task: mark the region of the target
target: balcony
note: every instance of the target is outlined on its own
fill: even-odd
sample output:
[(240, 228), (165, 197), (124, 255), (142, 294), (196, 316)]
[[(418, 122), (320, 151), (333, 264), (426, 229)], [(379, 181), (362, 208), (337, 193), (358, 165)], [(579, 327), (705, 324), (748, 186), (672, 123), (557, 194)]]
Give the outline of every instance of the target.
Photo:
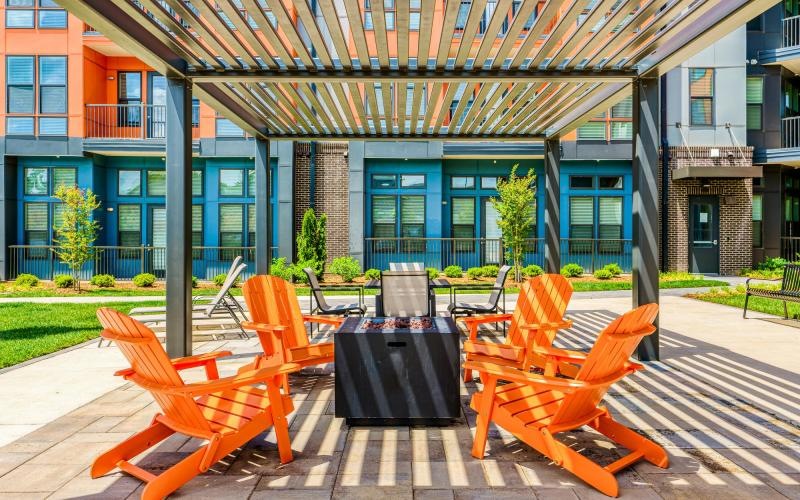
[[(104, 152), (123, 149), (127, 150), (163, 152), (165, 145), (166, 127), (166, 105), (143, 104), (87, 104), (85, 108), (84, 147), (87, 151)], [(194, 105), (192, 111), (192, 139), (199, 140), (199, 105)]]
[(796, 74), (800, 74), (800, 16), (794, 16), (783, 19), (782, 32), (781, 47), (773, 49), (762, 50), (758, 52), (759, 63), (766, 65), (781, 65), (792, 71)]

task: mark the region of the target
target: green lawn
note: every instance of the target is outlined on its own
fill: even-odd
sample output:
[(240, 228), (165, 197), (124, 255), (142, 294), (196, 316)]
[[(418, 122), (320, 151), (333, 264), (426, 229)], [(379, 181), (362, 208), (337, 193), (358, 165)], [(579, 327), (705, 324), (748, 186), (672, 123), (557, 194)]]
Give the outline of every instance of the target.
[(101, 329), (95, 315), (96, 309), (106, 305), (127, 313), (132, 307), (160, 305), (158, 302), (142, 302), (134, 303), (89, 304), (62, 303), (58, 304), (22, 303), (0, 304), (0, 368), (10, 366), (72, 346), (93, 338), (97, 338)]
[[(79, 295), (87, 297), (100, 296), (114, 297), (125, 296), (145, 296), (162, 297), (166, 294), (163, 288), (151, 289), (121, 288), (83, 290)], [(572, 281), (575, 292), (590, 292), (624, 290), (630, 290), (632, 286), (630, 281)], [(56, 293), (52, 288), (38, 288), (18, 289), (8, 288), (0, 291), (0, 297), (12, 297), (17, 298), (63, 296), (75, 296), (75, 294)], [(676, 288), (695, 288), (728, 286), (727, 282), (717, 280), (695, 279), (685, 280), (660, 280), (661, 289)], [(325, 292), (326, 295), (351, 295), (355, 292), (330, 290)], [(299, 287), (295, 290), (299, 296), (308, 296), (309, 288)], [(210, 295), (216, 294), (216, 289), (204, 289), (194, 292)], [(380, 290), (372, 289), (365, 289), (364, 294), (369, 296), (375, 294)], [(513, 286), (506, 289), (506, 293), (516, 293), (520, 290)], [(437, 294), (450, 294), (449, 289), (435, 289)], [(241, 288), (232, 289), (232, 294), (238, 296), (242, 294)], [(492, 284), (486, 280), (479, 283), (485, 285)]]
[[(710, 293), (691, 295), (691, 297), (703, 301), (726, 305), (743, 310), (745, 297), (744, 293), (733, 292), (728, 294), (720, 293)], [(756, 311), (782, 317), (784, 316), (783, 302), (778, 300), (769, 299), (761, 297), (753, 297), (751, 296), (748, 303), (748, 311)], [(792, 319), (800, 317), (800, 304), (787, 302), (789, 315)]]

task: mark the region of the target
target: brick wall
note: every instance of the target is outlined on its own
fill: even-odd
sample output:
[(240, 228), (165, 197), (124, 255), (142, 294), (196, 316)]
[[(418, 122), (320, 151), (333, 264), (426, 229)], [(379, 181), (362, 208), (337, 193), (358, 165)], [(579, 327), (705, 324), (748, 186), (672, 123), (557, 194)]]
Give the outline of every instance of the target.
[[(737, 274), (739, 269), (752, 266), (752, 178), (709, 178), (671, 180), (669, 186), (669, 198), (668, 219), (669, 223), (668, 256), (668, 270), (681, 271), (689, 271), (689, 196), (715, 196), (719, 197), (720, 239), (720, 274)], [(711, 158), (709, 154), (711, 147), (670, 147), (670, 170), (688, 166), (731, 167), (729, 168), (748, 167), (752, 165), (752, 148), (722, 147), (713, 147), (720, 150), (719, 158)], [(661, 192), (661, 175), (659, 175), (659, 192)], [(659, 231), (659, 247), (661, 248), (660, 235)], [(733, 155), (729, 156), (729, 150)]]
[[(318, 142), (316, 146), (315, 211), (327, 214), (327, 244), (329, 261), (336, 257), (348, 255), (349, 243), (349, 182), (347, 153), (348, 149), (347, 143), (334, 143)], [(295, 143), (294, 216), (295, 234), (300, 231), (303, 215), (309, 207), (310, 173), (310, 157), (311, 147), (310, 143)]]

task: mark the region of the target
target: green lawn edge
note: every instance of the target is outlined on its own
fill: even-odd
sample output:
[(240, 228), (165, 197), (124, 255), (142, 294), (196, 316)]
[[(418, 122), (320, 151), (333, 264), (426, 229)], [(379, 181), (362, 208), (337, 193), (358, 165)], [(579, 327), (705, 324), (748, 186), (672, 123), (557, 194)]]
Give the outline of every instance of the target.
[[(698, 300), (724, 305), (737, 308), (743, 311), (745, 296), (743, 293), (736, 293), (727, 295), (706, 293), (704, 294), (693, 294), (688, 297)], [(779, 300), (751, 296), (748, 302), (748, 311), (755, 311), (780, 317), (784, 316), (783, 302)], [(787, 306), (790, 319), (800, 317), (800, 304), (788, 302)]]
[(101, 328), (95, 314), (99, 307), (108, 306), (126, 313), (135, 307), (142, 307), (162, 304), (163, 301), (141, 302), (79, 303), (41, 303), (21, 302), (0, 304), (0, 369), (8, 367), (70, 347), (86, 341), (98, 338)]

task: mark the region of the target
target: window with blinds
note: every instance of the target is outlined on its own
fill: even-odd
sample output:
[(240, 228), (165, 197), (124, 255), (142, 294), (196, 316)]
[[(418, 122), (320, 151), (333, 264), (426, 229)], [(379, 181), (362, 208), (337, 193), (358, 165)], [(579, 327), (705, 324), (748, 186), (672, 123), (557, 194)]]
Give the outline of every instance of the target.
[(374, 195), (372, 199), (372, 238), (384, 238), (384, 241), (378, 240), (374, 242), (374, 250), (378, 252), (387, 252), (394, 251), (396, 247), (395, 243), (397, 223), (397, 197), (389, 195)]
[(141, 196), (141, 170), (118, 170), (118, 196)]
[(203, 180), (204, 176), (203, 171), (199, 170), (192, 170), (192, 197), (203, 197)]
[(58, 188), (63, 186), (68, 187), (73, 187), (77, 185), (77, 169), (73, 168), (68, 168), (58, 167), (53, 169), (53, 192), (55, 192)]
[(52, 241), (55, 246), (58, 234), (57, 233), (61, 227), (64, 221), (64, 209), (65, 205), (62, 203), (53, 203), (52, 208)]
[(598, 251), (601, 253), (616, 253), (621, 252), (621, 248), (623, 207), (623, 197), (600, 197), (598, 200), (598, 240)]
[(255, 247), (256, 242), (256, 236), (255, 232), (256, 226), (256, 213), (254, 204), (248, 204), (247, 207), (247, 221), (248, 241), (247, 245)]
[(713, 126), (714, 69), (709, 68), (689, 68), (690, 115), (691, 125), (706, 126)]
[(748, 76), (746, 79), (746, 125), (748, 130), (761, 130), (763, 127), (763, 94), (764, 78), (761, 76)]
[(244, 195), (244, 171), (240, 169), (221, 169), (219, 172), (219, 192), (220, 196), (235, 196), (240, 197)]
[(256, 192), (255, 169), (249, 169), (247, 172), (247, 196), (251, 197), (255, 197)]
[[(117, 211), (118, 215), (118, 245), (122, 247), (139, 247), (142, 243), (142, 238), (141, 205), (135, 204), (125, 204), (123, 205), (118, 205)], [(120, 258), (135, 258), (140, 256), (140, 252), (136, 250), (124, 249), (120, 251)]]
[(628, 97), (612, 107), (610, 115), (611, 121), (611, 140), (632, 140), (632, 114), (633, 108), (632, 101), (632, 97)]
[(588, 122), (577, 129), (577, 138), (580, 140), (607, 140), (607, 134), (606, 113), (601, 113), (593, 118)]
[[(67, 111), (67, 58), (64, 56), (39, 56), (39, 105), (41, 114), (65, 114)], [(66, 133), (65, 129), (62, 133)]]
[(753, 194), (752, 201), (752, 246), (755, 248), (763, 248), (763, 229), (762, 225), (763, 221), (763, 194)]
[[(425, 234), (425, 197), (416, 195), (404, 195), (400, 197), (400, 229), (402, 238), (424, 238)], [(410, 252), (421, 252), (425, 250), (425, 243), (423, 239), (416, 241), (403, 241), (404, 250)]]
[(469, 239), (466, 241), (454, 241), (454, 250), (457, 252), (473, 252), (474, 249), (475, 227), (476, 214), (474, 197), (455, 197), (450, 200), (451, 206), (452, 236), (457, 239), (462, 238)]
[(570, 200), (570, 253), (590, 253), (592, 249), (592, 244), (594, 221), (594, 198), (590, 197), (572, 197)]
[[(35, 71), (34, 56), (6, 56), (7, 113), (23, 113), (32, 114), (35, 112), (34, 73)], [(33, 134), (33, 126), (28, 133)]]
[(48, 195), (48, 168), (37, 167), (35, 168), (24, 168), (24, 194), (29, 195)]
[[(50, 236), (49, 219), (48, 215), (49, 207), (49, 203), (24, 203), (24, 229), (25, 245), (40, 246), (49, 245), (50, 241)], [(47, 258), (47, 249), (30, 249), (27, 255), (31, 258)]]
[(220, 247), (244, 247), (243, 237), (244, 229), (244, 212), (243, 205), (239, 204), (223, 204), (219, 206), (220, 220), (219, 218), (220, 238)]
[(147, 170), (147, 196), (153, 196), (162, 197), (166, 195), (166, 170)]
[[(203, 205), (192, 205), (192, 246), (195, 248), (203, 246)], [(200, 251), (195, 251), (193, 258), (198, 259), (203, 257)]]

